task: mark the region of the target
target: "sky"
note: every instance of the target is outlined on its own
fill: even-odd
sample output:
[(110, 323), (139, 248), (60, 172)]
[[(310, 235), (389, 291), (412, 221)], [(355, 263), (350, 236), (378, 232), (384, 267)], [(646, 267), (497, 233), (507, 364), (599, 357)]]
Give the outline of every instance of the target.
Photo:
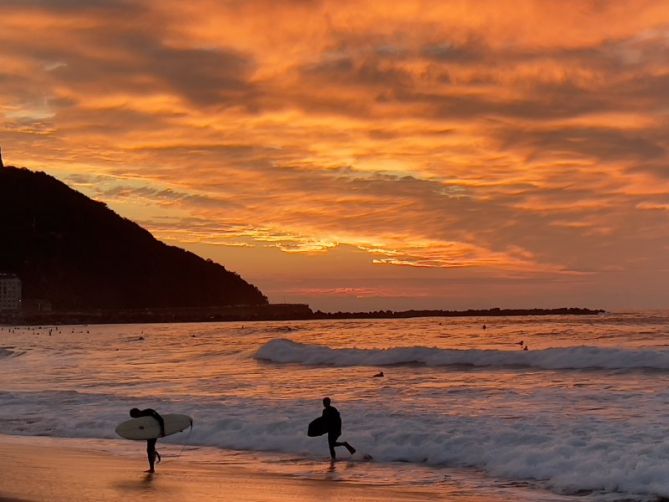
[(669, 2), (640, 0), (385, 1), (312, 0), (0, 0), (0, 144), (6, 164), (44, 171), (147, 228), (159, 239), (218, 262), (258, 286), (274, 302), (297, 302), (327, 311), (393, 309), (581, 306), (614, 310), (669, 307)]

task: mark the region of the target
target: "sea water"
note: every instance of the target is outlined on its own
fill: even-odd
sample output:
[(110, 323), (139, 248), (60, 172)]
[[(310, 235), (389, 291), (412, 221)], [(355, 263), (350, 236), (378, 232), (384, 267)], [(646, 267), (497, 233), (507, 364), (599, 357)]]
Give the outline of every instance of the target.
[(351, 464), (343, 447), (337, 454), (344, 460), (336, 470), (336, 479), (353, 482), (438, 488), (444, 483), (455, 483), (486, 498), (517, 500), (652, 500), (669, 495), (669, 313), (663, 312), (585, 316), (430, 318), (379, 320), (26, 327), (0, 326), (0, 433), (85, 438), (115, 438), (114, 429), (132, 407), (152, 407), (163, 413), (187, 413), (196, 421), (192, 431), (160, 440), (160, 444), (188, 445), (188, 456), (212, 455), (212, 450), (234, 452), (242, 463), (251, 457), (266, 469), (293, 476), (318, 477), (328, 458), (326, 439), (306, 437), (307, 424), (322, 413), (321, 399), (328, 395), (343, 416), (343, 438), (359, 450), (354, 459), (369, 455), (375, 460)]

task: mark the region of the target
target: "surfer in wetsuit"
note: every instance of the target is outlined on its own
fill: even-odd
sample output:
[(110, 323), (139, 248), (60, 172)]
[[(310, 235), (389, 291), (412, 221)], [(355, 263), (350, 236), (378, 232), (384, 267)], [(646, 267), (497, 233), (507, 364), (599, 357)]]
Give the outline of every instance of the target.
[[(148, 416), (153, 418), (159, 423), (161, 432), (160, 437), (165, 437), (165, 430), (164, 421), (161, 415), (154, 410), (149, 408), (149, 409), (140, 410), (137, 408), (132, 408), (129, 413), (132, 418), (136, 418)], [(145, 472), (151, 473), (155, 472), (154, 466), (156, 458), (156, 456), (160, 464), (161, 458), (155, 447), (158, 438), (147, 439), (147, 455), (150, 468)]]
[(327, 424), (328, 434), (328, 443), (332, 461), (336, 461), (335, 447), (344, 446), (352, 456), (356, 450), (347, 442), (337, 442), (337, 440), (341, 434), (342, 423), (340, 414), (336, 408), (331, 405), (331, 401), (329, 397), (325, 397), (323, 400), (324, 409), (322, 415)]

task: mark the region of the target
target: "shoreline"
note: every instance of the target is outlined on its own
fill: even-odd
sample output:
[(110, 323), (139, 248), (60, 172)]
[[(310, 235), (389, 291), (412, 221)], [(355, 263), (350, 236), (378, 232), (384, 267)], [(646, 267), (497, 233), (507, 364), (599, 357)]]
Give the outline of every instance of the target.
[(432, 487), (370, 485), (343, 480), (332, 474), (326, 461), (319, 476), (308, 479), (282, 474), (264, 472), (259, 464), (235, 463), (234, 453), (217, 455), (205, 451), (202, 460), (197, 460), (198, 449), (177, 457), (167, 456), (152, 475), (144, 473), (146, 462), (143, 442), (132, 442), (115, 440), (94, 440), (4, 435), (0, 434), (0, 462), (3, 474), (0, 478), (0, 502), (28, 502), (46, 500), (55, 502), (77, 500), (115, 501), (156, 499), (168, 502), (173, 501), (226, 500), (262, 502), (348, 502), (424, 502), (443, 499), (461, 502), (501, 502), (507, 499), (464, 490), (455, 483), (445, 483)]

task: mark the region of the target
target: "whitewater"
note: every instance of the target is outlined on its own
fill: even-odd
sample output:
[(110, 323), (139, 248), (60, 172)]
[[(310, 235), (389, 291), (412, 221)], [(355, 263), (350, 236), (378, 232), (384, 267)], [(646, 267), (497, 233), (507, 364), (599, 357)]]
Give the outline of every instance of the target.
[(36, 436), (114, 439), (114, 428), (132, 407), (151, 407), (165, 413), (187, 413), (196, 420), (193, 432), (160, 440), (176, 447), (187, 443), (190, 451), (218, 449), (254, 456), (268, 467), (295, 476), (308, 476), (328, 455), (325, 439), (306, 437), (306, 424), (321, 413), (321, 398), (330, 396), (344, 419), (343, 438), (375, 461), (341, 474), (348, 480), (366, 483), (438, 485), (447, 478), (511, 500), (656, 500), (669, 496), (669, 388), (669, 312), (650, 312), (591, 316), (448, 318), (282, 322), (28, 327), (0, 326), (0, 432)]

